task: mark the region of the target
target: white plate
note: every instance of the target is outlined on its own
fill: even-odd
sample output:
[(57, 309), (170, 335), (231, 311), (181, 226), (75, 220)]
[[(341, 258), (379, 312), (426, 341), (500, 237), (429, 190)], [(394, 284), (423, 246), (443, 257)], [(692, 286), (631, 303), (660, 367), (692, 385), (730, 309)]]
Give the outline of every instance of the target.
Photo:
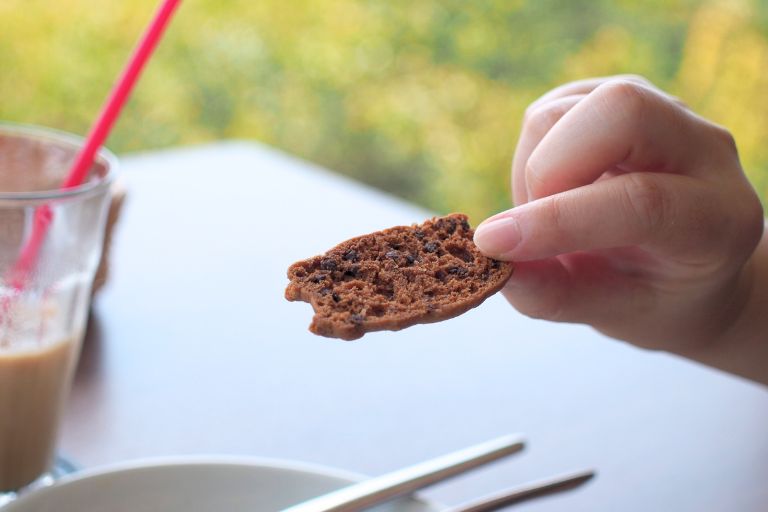
[[(31, 493), (4, 507), (1, 512), (252, 512), (273, 512), (307, 499), (344, 486), (364, 478), (359, 475), (307, 464), (264, 459), (219, 457), (156, 459), (133, 462), (88, 470), (66, 477), (54, 485)], [(404, 498), (374, 509), (383, 512), (437, 512), (441, 507), (416, 498)]]

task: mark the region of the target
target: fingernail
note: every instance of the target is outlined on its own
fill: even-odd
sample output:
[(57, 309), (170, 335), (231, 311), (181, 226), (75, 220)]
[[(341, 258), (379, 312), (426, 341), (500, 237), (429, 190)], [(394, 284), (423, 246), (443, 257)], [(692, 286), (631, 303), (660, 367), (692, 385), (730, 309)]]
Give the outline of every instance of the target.
[(488, 256), (498, 258), (502, 258), (508, 255), (521, 241), (521, 234), (519, 225), (516, 219), (512, 216), (494, 216), (480, 224), (476, 229), (474, 236), (474, 242), (482, 252)]

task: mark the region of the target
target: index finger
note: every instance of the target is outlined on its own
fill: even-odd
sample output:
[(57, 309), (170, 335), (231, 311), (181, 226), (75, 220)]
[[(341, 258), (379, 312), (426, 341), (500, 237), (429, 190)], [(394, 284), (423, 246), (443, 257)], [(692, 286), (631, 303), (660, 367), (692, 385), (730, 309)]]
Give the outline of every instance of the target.
[(713, 149), (709, 147), (699, 147), (703, 129), (709, 127), (701, 119), (652, 89), (627, 81), (613, 81), (601, 85), (575, 106), (549, 131), (530, 156), (525, 168), (525, 181), (529, 200), (544, 197), (594, 182), (609, 170), (617, 168), (623, 171), (669, 172), (692, 175), (696, 173), (711, 156)]
[(633, 83), (651, 89), (684, 107), (688, 107), (678, 98), (671, 95), (660, 89), (647, 79), (639, 75), (628, 74), (624, 75), (618, 75), (590, 78), (573, 81), (557, 87), (549, 91), (530, 104), (529, 110), (535, 109), (551, 101), (568, 96), (587, 94), (603, 84), (613, 81), (623, 81)]

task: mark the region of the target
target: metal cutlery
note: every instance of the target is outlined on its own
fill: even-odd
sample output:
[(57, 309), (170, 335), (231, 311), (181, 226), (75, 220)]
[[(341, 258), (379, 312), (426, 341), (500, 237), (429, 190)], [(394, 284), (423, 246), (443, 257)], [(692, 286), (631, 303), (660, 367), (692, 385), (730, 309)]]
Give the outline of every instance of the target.
[(595, 476), (595, 472), (590, 469), (576, 472), (564, 474), (520, 485), (446, 509), (441, 512), (492, 512), (528, 500), (576, 488), (590, 480)]
[(358, 511), (392, 499), (409, 494), (419, 489), (520, 451), (524, 448), (524, 441), (519, 435), (509, 435), (476, 445), (405, 468), (357, 483), (284, 509), (282, 512), (349, 512)]

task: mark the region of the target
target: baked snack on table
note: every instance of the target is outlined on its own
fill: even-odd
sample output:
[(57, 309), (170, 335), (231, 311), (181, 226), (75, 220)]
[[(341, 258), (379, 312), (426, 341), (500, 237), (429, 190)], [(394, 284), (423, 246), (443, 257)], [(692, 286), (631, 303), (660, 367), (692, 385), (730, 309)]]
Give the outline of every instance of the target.
[(111, 248), (115, 230), (126, 198), (126, 187), (119, 178), (112, 186), (110, 192), (111, 198), (106, 223), (102, 254), (96, 271), (92, 288), (92, 296), (100, 291), (107, 282), (109, 275)]
[(447, 216), (430, 219), (419, 225), (395, 227), (354, 238), (341, 243), (324, 254), (294, 263), (288, 270), (289, 284), (284, 295), (288, 300), (309, 302), (316, 311), (309, 329), (316, 334), (350, 340), (359, 338), (367, 332), (382, 330), (398, 330), (415, 324), (441, 321), (459, 315), (476, 306), (501, 289), (512, 274), (513, 264), (484, 257), (473, 243), (473, 231), (464, 214), (452, 214)]

